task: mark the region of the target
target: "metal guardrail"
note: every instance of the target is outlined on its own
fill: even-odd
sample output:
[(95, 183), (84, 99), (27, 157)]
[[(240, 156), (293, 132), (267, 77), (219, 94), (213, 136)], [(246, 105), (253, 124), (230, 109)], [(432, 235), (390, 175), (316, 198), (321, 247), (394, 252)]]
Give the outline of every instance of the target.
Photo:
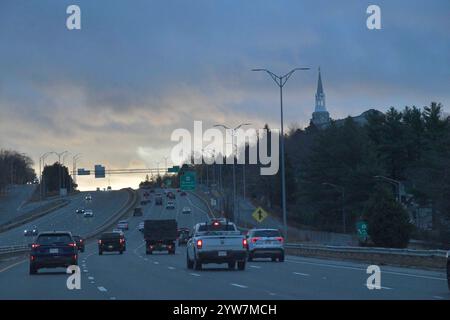
[(292, 243), (285, 244), (285, 248), (295, 249), (316, 250), (329, 252), (346, 253), (374, 254), (397, 255), (407, 256), (428, 257), (446, 257), (448, 251), (442, 250), (428, 250), (406, 249), (385, 248), (373, 247), (362, 247), (340, 246), (316, 245), (306, 244)]
[(25, 253), (29, 251), (30, 249), (29, 245), (15, 245), (13, 246), (4, 246), (0, 247), (0, 255), (5, 254), (22, 253), (22, 252)]

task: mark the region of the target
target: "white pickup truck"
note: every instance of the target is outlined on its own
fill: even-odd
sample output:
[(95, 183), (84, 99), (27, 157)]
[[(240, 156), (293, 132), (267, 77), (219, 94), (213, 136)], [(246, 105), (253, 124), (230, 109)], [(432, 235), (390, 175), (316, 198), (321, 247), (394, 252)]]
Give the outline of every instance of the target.
[(214, 263), (227, 263), (229, 269), (235, 269), (237, 263), (238, 270), (245, 270), (247, 254), (247, 239), (236, 227), (234, 223), (221, 220), (213, 220), (209, 222), (199, 223), (194, 226), (191, 236), (187, 244), (187, 269), (201, 270), (203, 264)]

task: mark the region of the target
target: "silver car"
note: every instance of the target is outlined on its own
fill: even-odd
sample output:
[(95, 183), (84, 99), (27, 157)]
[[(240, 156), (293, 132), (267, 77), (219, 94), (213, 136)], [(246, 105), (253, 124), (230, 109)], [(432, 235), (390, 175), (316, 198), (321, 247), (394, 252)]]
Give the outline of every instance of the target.
[(275, 229), (252, 229), (247, 233), (248, 253), (248, 260), (251, 261), (255, 258), (271, 258), (273, 262), (277, 260), (283, 263), (285, 253), (284, 244), (284, 240), (279, 230)]

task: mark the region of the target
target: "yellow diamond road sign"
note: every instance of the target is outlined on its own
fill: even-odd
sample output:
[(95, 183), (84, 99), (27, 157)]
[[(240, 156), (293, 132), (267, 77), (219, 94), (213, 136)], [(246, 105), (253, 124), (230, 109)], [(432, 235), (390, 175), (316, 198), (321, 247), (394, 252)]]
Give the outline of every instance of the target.
[(260, 223), (268, 217), (268, 214), (265, 210), (260, 207), (258, 207), (252, 214), (253, 218), (258, 222)]

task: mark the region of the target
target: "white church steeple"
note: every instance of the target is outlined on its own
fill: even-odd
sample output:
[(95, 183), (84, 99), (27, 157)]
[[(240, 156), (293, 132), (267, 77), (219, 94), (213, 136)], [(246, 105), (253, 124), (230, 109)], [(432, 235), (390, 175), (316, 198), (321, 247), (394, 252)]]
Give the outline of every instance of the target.
[(322, 82), (321, 71), (319, 66), (318, 77), (318, 82), (317, 89), (315, 97), (315, 111), (313, 112), (311, 122), (316, 126), (320, 128), (325, 126), (329, 124), (330, 120), (329, 114), (326, 108), (325, 100), (325, 96)]

